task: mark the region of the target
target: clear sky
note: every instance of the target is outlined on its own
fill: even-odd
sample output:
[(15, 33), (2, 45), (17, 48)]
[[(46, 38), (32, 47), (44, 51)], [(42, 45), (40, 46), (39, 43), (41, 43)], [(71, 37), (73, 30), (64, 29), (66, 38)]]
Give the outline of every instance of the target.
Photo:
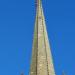
[[(30, 60), (31, 53), (32, 47), (33, 33), (34, 29), (35, 15), (35, 0), (0, 0), (0, 75), (20, 75), (20, 74), (22, 71), (27, 75), (29, 74)], [(63, 70), (66, 72), (66, 75), (75, 75), (75, 0), (43, 0), (43, 4), (44, 12), (45, 15), (49, 39), (50, 41), (53, 58), (55, 69), (56, 75), (61, 75)]]

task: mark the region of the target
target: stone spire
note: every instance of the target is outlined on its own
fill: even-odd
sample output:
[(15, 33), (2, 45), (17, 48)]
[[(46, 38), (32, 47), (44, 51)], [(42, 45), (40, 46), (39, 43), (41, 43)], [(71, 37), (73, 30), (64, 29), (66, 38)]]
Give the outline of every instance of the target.
[(37, 0), (37, 6), (36, 19), (35, 24), (34, 35), (33, 42), (32, 53), (31, 64), (30, 71), (30, 75), (55, 75), (53, 63), (52, 58), (50, 47), (47, 33), (46, 29), (45, 20), (43, 12), (41, 0)]

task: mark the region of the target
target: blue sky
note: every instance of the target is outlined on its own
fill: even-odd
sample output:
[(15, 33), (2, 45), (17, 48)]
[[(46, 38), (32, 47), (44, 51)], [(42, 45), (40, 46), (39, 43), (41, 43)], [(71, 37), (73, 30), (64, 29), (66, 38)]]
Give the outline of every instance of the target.
[[(21, 72), (23, 72), (27, 75), (29, 74), (30, 60), (32, 47), (33, 33), (34, 29), (35, 15), (35, 0), (0, 0), (0, 75), (20, 75)], [(48, 34), (51, 46), (52, 53), (53, 57), (54, 64), (56, 75), (61, 75), (63, 70), (64, 71), (66, 72), (66, 75), (75, 75), (75, 0), (42, 0), (43, 2), (44, 13), (45, 15), (47, 27)]]

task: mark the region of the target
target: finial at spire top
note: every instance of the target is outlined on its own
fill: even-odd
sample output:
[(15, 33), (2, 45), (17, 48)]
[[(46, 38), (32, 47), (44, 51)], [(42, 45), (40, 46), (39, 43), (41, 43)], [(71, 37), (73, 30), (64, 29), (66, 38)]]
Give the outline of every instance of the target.
[(62, 75), (66, 75), (64, 71), (63, 70)]
[(21, 74), (22, 75), (24, 75), (23, 71)]
[(36, 7), (40, 6), (41, 2), (41, 0), (36, 0), (36, 4), (35, 2), (36, 6)]

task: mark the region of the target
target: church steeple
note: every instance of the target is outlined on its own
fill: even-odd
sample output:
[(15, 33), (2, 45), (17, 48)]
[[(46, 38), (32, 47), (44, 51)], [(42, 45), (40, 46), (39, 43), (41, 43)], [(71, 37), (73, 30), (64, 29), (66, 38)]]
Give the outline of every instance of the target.
[(30, 75), (55, 75), (55, 73), (53, 63), (51, 52), (51, 51), (48, 38), (46, 27), (45, 22), (44, 14), (43, 13), (42, 4), (41, 0), (37, 0), (37, 8), (35, 25), (34, 34), (33, 42), (32, 53), (31, 64), (30, 71)]

